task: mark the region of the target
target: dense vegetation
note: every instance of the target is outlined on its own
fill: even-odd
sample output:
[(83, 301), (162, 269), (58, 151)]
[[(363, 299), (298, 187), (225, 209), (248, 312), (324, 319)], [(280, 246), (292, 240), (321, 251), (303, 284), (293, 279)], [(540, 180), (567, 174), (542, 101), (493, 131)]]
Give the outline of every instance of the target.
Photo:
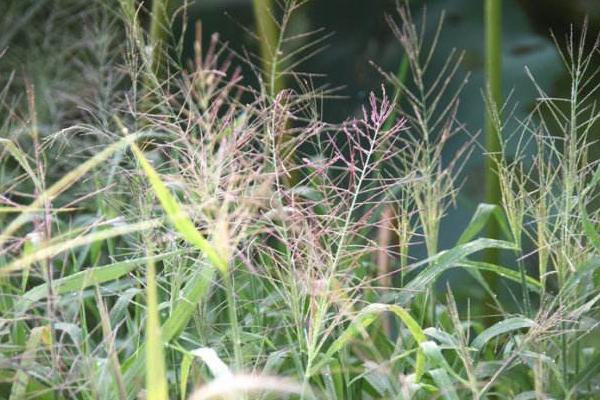
[[(600, 114), (596, 107), (598, 40), (585, 28), (555, 40), (568, 78), (568, 96), (549, 95), (528, 69), (524, 71), (538, 95), (526, 118), (516, 114), (516, 98), (501, 99), (495, 40), (488, 40), (488, 88), (478, 100), (487, 103), (486, 141), (458, 119), (467, 77), (460, 74), (465, 54), (458, 49), (444, 53), (441, 68), (432, 63), (443, 28), (442, 16), (432, 36), (404, 3), (386, 19), (404, 54), (397, 72), (372, 64), (382, 83), (355, 114), (338, 124), (323, 118), (323, 102), (335, 100), (339, 92), (326, 85), (327, 77), (301, 72), (302, 62), (320, 50), (328, 35), (322, 31), (296, 32), (289, 24), (305, 1), (255, 1), (257, 55), (227, 47), (216, 35), (183, 23), (175, 35), (172, 21), (186, 20), (187, 7), (169, 7), (166, 1), (65, 1), (50, 11), (40, 2), (10, 1), (0, 21), (4, 33), (0, 46), (0, 399), (98, 399), (319, 398), (326, 399), (592, 399), (600, 397), (600, 351), (597, 304), (600, 299), (600, 234), (597, 201), (600, 169), (589, 151)], [(462, 170), (473, 153), (487, 157), (488, 202), (479, 204), (465, 227), (445, 222), (468, 176)], [(185, 32), (194, 33), (193, 54), (186, 58)], [(499, 17), (492, 6), (487, 17), (488, 37)], [(454, 243), (443, 247), (441, 235)]]

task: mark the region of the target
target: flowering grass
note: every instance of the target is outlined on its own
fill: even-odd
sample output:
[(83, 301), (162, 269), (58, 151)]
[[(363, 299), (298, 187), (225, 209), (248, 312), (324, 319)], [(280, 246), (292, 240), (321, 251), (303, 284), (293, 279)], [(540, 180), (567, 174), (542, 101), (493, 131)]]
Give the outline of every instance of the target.
[[(154, 31), (143, 28), (144, 11), (123, 0), (119, 9), (100, 2), (90, 7), (68, 0), (66, 10), (54, 10), (49, 21), (62, 23), (55, 42), (40, 41), (37, 32), (26, 32), (47, 58), (71, 31), (81, 29), (70, 60), (42, 71), (33, 82), (4, 75), (1, 79), (0, 203), (0, 394), (7, 399), (210, 399), (214, 398), (375, 399), (510, 399), (597, 399), (600, 379), (597, 312), (600, 239), (596, 202), (600, 172), (597, 162), (588, 159), (588, 135), (600, 116), (590, 96), (598, 89), (592, 55), (599, 45), (571, 34), (561, 55), (572, 80), (569, 98), (552, 97), (531, 78), (540, 95), (529, 117), (511, 125), (511, 105), (488, 100), (490, 122), (500, 145), (490, 162), (500, 184), (501, 204), (479, 204), (466, 228), (443, 233), (445, 218), (461, 189), (463, 165), (473, 152), (483, 151), (456, 115), (467, 78), (459, 75), (462, 52), (451, 52), (441, 70), (432, 70), (431, 60), (443, 23), (432, 40), (426, 40), (407, 7), (387, 19), (405, 54), (402, 78), (377, 66), (383, 82), (358, 112), (337, 125), (321, 117), (321, 101), (333, 93), (312, 83), (313, 75), (297, 72), (297, 62), (321, 45), (319, 34), (288, 34), (286, 21), (303, 2), (275, 3), (268, 17), (280, 15), (277, 57), (284, 67), (266, 71), (252, 58), (228, 49), (215, 34), (205, 50), (197, 31), (194, 60), (181, 66), (161, 33), (159, 56), (152, 49)], [(21, 54), (0, 48), (0, 68), (11, 67)], [(78, 81), (62, 82), (73, 67), (86, 71)], [(440, 234), (455, 238), (454, 246), (443, 248)], [(468, 284), (451, 278), (460, 270), (467, 272)], [(499, 237), (486, 237), (488, 225), (498, 226)], [(492, 249), (500, 255), (495, 262), (481, 256)], [(94, 22), (82, 28), (73, 15)], [(58, 86), (63, 96), (46, 102)], [(10, 12), (26, 12), (14, 5)]]

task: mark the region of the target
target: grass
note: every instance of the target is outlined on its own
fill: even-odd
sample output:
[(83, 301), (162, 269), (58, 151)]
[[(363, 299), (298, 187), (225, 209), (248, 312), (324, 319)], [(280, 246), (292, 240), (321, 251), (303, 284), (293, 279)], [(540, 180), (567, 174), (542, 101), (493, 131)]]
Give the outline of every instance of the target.
[[(306, 43), (285, 28), (301, 2), (282, 3), (282, 20), (278, 21), (281, 69), (270, 76), (297, 80), (296, 90), (275, 91), (264, 79), (265, 67), (246, 70), (257, 77), (243, 77), (236, 64), (251, 61), (222, 47), (215, 36), (205, 52), (197, 42), (194, 62), (183, 69), (166, 56), (165, 79), (153, 72), (143, 46), (154, 34), (141, 29), (133, 3), (122, 1), (118, 12), (101, 2), (89, 8), (68, 0), (70, 11), (48, 10), (62, 23), (56, 35), (78, 41), (73, 48), (89, 75), (71, 80), (72, 97), (41, 102), (72, 66), (50, 64), (34, 84), (1, 74), (0, 155), (0, 391), (12, 399), (209, 399), (218, 398), (385, 399), (597, 398), (600, 378), (598, 331), (600, 248), (597, 201), (600, 167), (587, 156), (589, 134), (600, 116), (591, 97), (598, 88), (592, 55), (600, 46), (571, 34), (561, 54), (572, 81), (569, 98), (551, 96), (531, 77), (539, 96), (528, 118), (515, 121), (509, 107), (490, 101), (489, 123), (499, 146), (488, 167), (498, 173), (499, 201), (478, 205), (464, 231), (445, 226), (448, 211), (456, 205), (464, 163), (477, 148), (476, 139), (457, 119), (466, 77), (459, 74), (463, 53), (454, 50), (439, 71), (431, 63), (444, 18), (428, 41), (407, 7), (387, 19), (405, 55), (400, 74), (377, 68), (386, 84), (370, 94), (365, 106), (339, 125), (322, 120), (319, 102), (330, 92), (303, 83), (298, 62), (320, 46), (319, 38)], [(17, 43), (0, 58), (0, 69), (12, 68), (19, 58)], [(34, 41), (45, 58), (54, 56), (48, 41)], [(69, 19), (73, 12), (99, 22), (97, 27)], [(148, 110), (148, 79), (152, 79), (152, 108)], [(502, 256), (494, 260), (481, 257), (492, 249)], [(464, 283), (448, 278), (464, 270)], [(441, 235), (454, 239), (452, 246), (442, 245)], [(68, 114), (74, 103), (83, 113)], [(491, 224), (498, 227), (495, 237), (488, 234)], [(0, 16), (1, 27), (13, 23)], [(25, 30), (33, 41), (38, 32)]]
[[(487, 90), (490, 103), (489, 108), (494, 110), (486, 112), (485, 141), (486, 151), (488, 155), (484, 169), (486, 173), (485, 178), (485, 199), (488, 204), (500, 204), (501, 198), (501, 191), (498, 176), (494, 169), (496, 164), (495, 158), (500, 150), (500, 144), (496, 127), (492, 120), (492, 112), (500, 112), (503, 103), (502, 86), (502, 0), (486, 0), (484, 5), (485, 13), (485, 70)], [(496, 222), (492, 221), (488, 229), (489, 237), (499, 237), (499, 227)], [(489, 262), (499, 263), (498, 252), (490, 250), (487, 256)], [(492, 288), (496, 286), (493, 276), (488, 276)]]

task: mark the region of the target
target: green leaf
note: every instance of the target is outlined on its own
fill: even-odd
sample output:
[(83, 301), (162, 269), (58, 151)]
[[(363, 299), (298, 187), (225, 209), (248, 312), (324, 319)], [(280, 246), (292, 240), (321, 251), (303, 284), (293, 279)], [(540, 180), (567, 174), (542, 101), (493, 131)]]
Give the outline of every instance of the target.
[(14, 143), (10, 140), (4, 138), (0, 138), (0, 144), (2, 144), (19, 164), (27, 174), (34, 184), (37, 189), (41, 189), (42, 186), (38, 178), (29, 164), (27, 159), (27, 155)]
[[(322, 363), (316, 364), (314, 368), (309, 372), (311, 376), (326, 362), (332, 358), (336, 353), (348, 344), (351, 340), (375, 321), (379, 316), (385, 312), (391, 312), (401, 320), (408, 329), (418, 345), (426, 340), (425, 334), (416, 320), (405, 310), (401, 307), (396, 305), (380, 304), (375, 303), (368, 306), (361, 310), (355, 318), (339, 337), (330, 345), (325, 355), (325, 359)], [(422, 351), (418, 348), (415, 368), (416, 382), (420, 380), (425, 371), (425, 359)]]
[(600, 353), (597, 353), (587, 364), (585, 368), (584, 368), (573, 378), (571, 388), (571, 392), (575, 393), (576, 389), (589, 382), (593, 379), (598, 377), (598, 374), (600, 374)]
[(518, 249), (513, 243), (491, 239), (482, 238), (463, 244), (459, 245), (449, 250), (443, 251), (427, 259), (412, 265), (408, 270), (413, 271), (421, 267), (425, 266), (410, 282), (403, 287), (402, 291), (398, 296), (398, 300), (403, 304), (407, 304), (415, 295), (429, 287), (444, 272), (465, 262), (468, 256), (480, 251), (491, 248), (513, 250)]
[(586, 208), (583, 204), (580, 208), (581, 210), (582, 221), (585, 235), (586, 235), (586, 238), (593, 247), (596, 252), (600, 254), (600, 234), (596, 229), (587, 212)]
[[(172, 313), (163, 324), (161, 334), (162, 342), (166, 344), (175, 339), (189, 322), (197, 308), (198, 304), (207, 293), (215, 273), (215, 269), (211, 267), (198, 266), (193, 269), (193, 274), (188, 280), (188, 282), (183, 289), (181, 298), (176, 303)], [(143, 372), (145, 353), (146, 350), (145, 345), (139, 348), (136, 353), (127, 360), (123, 369), (125, 370), (125, 383), (128, 390), (129, 394), (136, 393), (138, 388), (139, 380)]]
[(180, 392), (180, 400), (187, 400), (187, 389), (191, 367), (192, 366), (193, 356), (189, 353), (184, 353), (182, 359), (180, 367), (180, 386), (179, 390)]
[(469, 223), (458, 240), (457, 244), (465, 244), (471, 240), (486, 227), (488, 222), (491, 218), (495, 218), (502, 231), (507, 238), (511, 238), (512, 235), (507, 222), (505, 214), (501, 207), (493, 204), (481, 203), (478, 206)]
[(472, 341), (471, 346), (480, 351), (489, 341), (498, 336), (506, 333), (526, 328), (531, 328), (537, 326), (536, 322), (528, 318), (522, 317), (514, 317), (498, 322), (485, 330)]
[(20, 365), (13, 379), (9, 400), (20, 400), (27, 397), (26, 392), (29, 381), (29, 376), (28, 371), (34, 362), (36, 354), (41, 345), (50, 346), (52, 341), (50, 326), (40, 326), (32, 329), (26, 344), (25, 350), (21, 356), (21, 360)]
[(458, 396), (456, 392), (452, 381), (447, 373), (444, 369), (439, 368), (437, 369), (429, 370), (428, 372), (431, 376), (439, 389), (439, 394), (443, 399), (450, 400), (459, 400)]
[[(516, 282), (521, 283), (521, 274), (517, 271), (504, 267), (489, 263), (476, 261), (471, 261), (467, 260), (458, 264), (458, 266), (468, 269), (472, 269), (488, 271), (493, 272), (502, 277), (510, 280)], [(530, 289), (537, 292), (540, 292), (542, 288), (542, 283), (532, 277), (527, 276), (526, 279), (527, 284)]]
[[(81, 291), (83, 289), (118, 279), (132, 271), (140, 265), (145, 264), (151, 261), (158, 261), (167, 258), (179, 252), (171, 252), (154, 256), (146, 257), (123, 261), (104, 266), (89, 268), (82, 271), (63, 278), (54, 280), (53, 285), (54, 294), (59, 295)], [(25, 312), (32, 304), (45, 298), (48, 293), (48, 289), (47, 284), (41, 284), (25, 293), (16, 304), (15, 307), (18, 313)]]
[(158, 307), (158, 297), (155, 270), (154, 264), (151, 260), (148, 264), (146, 280), (147, 284), (146, 290), (147, 298), (146, 339), (145, 337), (146, 357), (146, 398), (149, 400), (168, 400), (168, 387), (164, 355), (163, 342), (161, 336), (160, 319)]
[(150, 220), (116, 227), (95, 232), (56, 243), (52, 243), (46, 246), (41, 247), (17, 259), (0, 269), (0, 277), (18, 271), (29, 268), (33, 263), (54, 257), (59, 254), (77, 247), (112, 238), (150, 229), (159, 226), (160, 220)]
[(446, 372), (456, 379), (463, 386), (468, 386), (468, 382), (464, 379), (457, 373), (453, 370), (444, 357), (440, 348), (435, 342), (431, 341), (424, 341), (420, 346), (427, 359), (433, 367), (440, 367)]
[(171, 194), (163, 182), (158, 174), (151, 165), (142, 152), (134, 143), (131, 148), (142, 169), (145, 173), (168, 218), (182, 237), (193, 245), (203, 253), (214, 267), (218, 269), (221, 273), (226, 274), (227, 270), (227, 260), (222, 257), (214, 247), (196, 228), (193, 222), (177, 201)]
[(45, 202), (53, 199), (71, 186), (92, 169), (104, 162), (114, 153), (129, 145), (142, 136), (138, 134), (132, 134), (109, 146), (85, 162), (79, 165), (74, 169), (66, 174), (49, 188), (41, 194), (3, 230), (0, 236), (0, 247), (22, 226), (30, 220), (33, 211), (42, 207)]

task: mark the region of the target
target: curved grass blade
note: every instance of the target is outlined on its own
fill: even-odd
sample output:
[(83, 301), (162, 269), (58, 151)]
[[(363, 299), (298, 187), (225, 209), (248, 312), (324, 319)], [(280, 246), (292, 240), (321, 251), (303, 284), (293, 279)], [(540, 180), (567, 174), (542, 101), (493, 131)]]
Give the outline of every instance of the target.
[(470, 346), (480, 351), (489, 341), (498, 336), (506, 333), (526, 328), (531, 328), (537, 326), (536, 322), (528, 318), (522, 317), (513, 317), (499, 322), (486, 329), (473, 340)]
[[(52, 286), (55, 295), (59, 295), (81, 291), (89, 287), (101, 284), (118, 279), (132, 271), (140, 265), (145, 264), (151, 261), (159, 261), (179, 253), (180, 252), (170, 252), (154, 256), (145, 257), (113, 263), (109, 265), (90, 268), (63, 278), (54, 280)], [(45, 298), (48, 294), (48, 288), (46, 283), (39, 285), (25, 293), (15, 305), (15, 309), (20, 313), (25, 312), (32, 304)]]
[[(375, 321), (379, 316), (385, 312), (391, 312), (401, 320), (407, 328), (415, 340), (418, 345), (427, 340), (425, 334), (418, 323), (406, 310), (401, 307), (396, 305), (380, 304), (371, 304), (360, 311), (359, 313), (346, 329), (331, 345), (328, 349), (325, 355), (325, 359), (320, 363), (316, 364), (314, 368), (308, 374), (312, 376), (339, 351), (348, 344), (351, 340)], [(417, 383), (421, 378), (425, 371), (425, 359), (422, 350), (418, 349), (416, 359), (415, 372)]]
[(421, 267), (426, 266), (409, 283), (404, 286), (403, 290), (398, 296), (398, 300), (403, 304), (408, 303), (415, 295), (424, 290), (431, 284), (444, 272), (465, 262), (468, 256), (480, 251), (492, 248), (498, 249), (514, 250), (518, 248), (512, 243), (493, 239), (480, 238), (472, 241), (441, 252), (432, 257), (412, 265), (409, 271), (413, 271)]
[(504, 212), (500, 206), (492, 204), (483, 203), (479, 204), (468, 225), (463, 232), (458, 240), (457, 244), (464, 244), (470, 241), (486, 227), (491, 219), (495, 220), (505, 237), (512, 239), (512, 235)]
[[(140, 134), (132, 134), (109, 146), (65, 175), (45, 191), (38, 196), (25, 210), (33, 210), (41, 208), (47, 200), (52, 200), (71, 186), (91, 170), (108, 159), (112, 154), (133, 143), (137, 139), (143, 135)], [(21, 227), (29, 221), (31, 217), (31, 211), (24, 211), (15, 218), (0, 234), (0, 247)]]
[(227, 272), (227, 261), (221, 256), (210, 242), (198, 231), (190, 218), (177, 201), (171, 194), (157, 172), (153, 168), (137, 145), (132, 144), (131, 148), (142, 169), (146, 175), (153, 189), (170, 221), (183, 238), (192, 244), (206, 256), (212, 265), (224, 274)]
[[(489, 263), (483, 262), (466, 260), (457, 264), (457, 267), (462, 267), (468, 270), (480, 270), (492, 272), (502, 277), (521, 284), (521, 274), (517, 271), (504, 267)], [(526, 280), (529, 289), (539, 293), (542, 290), (542, 286), (541, 282), (532, 277), (528, 276), (527, 275)]]
[(77, 247), (112, 238), (150, 229), (159, 226), (160, 220), (155, 220), (145, 221), (141, 222), (99, 231), (86, 235), (67, 240), (40, 248), (17, 259), (10, 263), (5, 267), (0, 269), (0, 277), (5, 276), (10, 273), (30, 268), (33, 263), (54, 257), (59, 254)]

